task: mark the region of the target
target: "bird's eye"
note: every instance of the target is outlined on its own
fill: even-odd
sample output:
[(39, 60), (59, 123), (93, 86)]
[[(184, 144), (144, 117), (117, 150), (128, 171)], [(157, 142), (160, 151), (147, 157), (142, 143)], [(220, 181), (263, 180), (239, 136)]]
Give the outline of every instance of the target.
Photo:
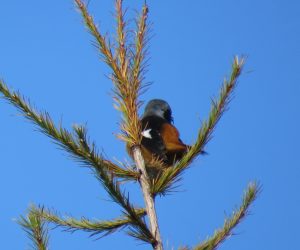
[(169, 109), (165, 111), (164, 115), (165, 119), (169, 121), (170, 123), (174, 121), (173, 120), (172, 113), (170, 109)]

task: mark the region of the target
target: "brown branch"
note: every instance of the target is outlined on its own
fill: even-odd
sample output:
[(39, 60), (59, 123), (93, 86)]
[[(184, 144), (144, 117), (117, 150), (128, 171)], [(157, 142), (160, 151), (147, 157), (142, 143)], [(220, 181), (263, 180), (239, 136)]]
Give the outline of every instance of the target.
[[(128, 74), (124, 74), (120, 68), (112, 52), (111, 47), (104, 37), (99, 31), (94, 21), (92, 16), (88, 12), (86, 6), (81, 0), (75, 0), (76, 3), (82, 15), (86, 25), (91, 33), (95, 38), (98, 44), (100, 53), (103, 57), (106, 64), (112, 69), (113, 73), (111, 78), (115, 86), (115, 100), (117, 104), (117, 108), (123, 113), (123, 122), (121, 125), (122, 134), (117, 137), (127, 142), (132, 146), (140, 143), (140, 124), (138, 118), (138, 111), (139, 103), (137, 99), (139, 90), (133, 92), (132, 85), (128, 78)], [(122, 44), (123, 38), (119, 39)], [(136, 87), (139, 89), (141, 86)], [(119, 29), (123, 29), (123, 27)]]

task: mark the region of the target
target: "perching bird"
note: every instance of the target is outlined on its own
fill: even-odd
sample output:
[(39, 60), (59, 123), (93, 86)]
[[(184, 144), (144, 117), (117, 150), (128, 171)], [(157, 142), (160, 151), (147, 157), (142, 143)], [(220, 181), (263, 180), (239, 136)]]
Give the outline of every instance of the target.
[(145, 110), (141, 120), (142, 128), (142, 139), (141, 143), (142, 147), (142, 152), (146, 163), (151, 161), (151, 159), (156, 158), (161, 161), (167, 166), (171, 166), (177, 161), (181, 159), (188, 149), (190, 147), (183, 143), (179, 137), (179, 133), (177, 129), (173, 126), (173, 120), (172, 113), (171, 109), (169, 105), (166, 101), (159, 99), (154, 99), (149, 101), (145, 108)]

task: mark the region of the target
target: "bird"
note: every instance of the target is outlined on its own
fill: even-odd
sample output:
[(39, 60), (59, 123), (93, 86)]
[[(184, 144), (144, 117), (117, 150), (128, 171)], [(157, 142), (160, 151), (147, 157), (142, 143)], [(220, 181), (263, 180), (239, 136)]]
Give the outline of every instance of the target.
[(191, 147), (185, 144), (184, 144), (180, 138), (180, 134), (177, 129), (173, 124), (172, 110), (169, 104), (165, 101), (161, 99), (151, 99), (147, 104), (144, 109), (144, 113), (141, 118), (141, 124), (142, 130), (141, 134), (142, 136), (141, 143), (142, 153), (146, 163), (150, 163), (154, 159), (158, 160), (163, 163), (164, 166), (170, 167), (176, 162), (180, 160), (188, 150)]

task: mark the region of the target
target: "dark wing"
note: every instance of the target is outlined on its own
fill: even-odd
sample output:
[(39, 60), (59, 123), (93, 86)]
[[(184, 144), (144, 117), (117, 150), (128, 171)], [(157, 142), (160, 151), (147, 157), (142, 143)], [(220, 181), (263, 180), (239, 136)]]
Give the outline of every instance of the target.
[(163, 119), (159, 117), (155, 116), (146, 116), (148, 117), (144, 117), (141, 121), (142, 125), (142, 146), (146, 148), (149, 152), (155, 156), (157, 156), (161, 159), (164, 160), (166, 157), (166, 149), (163, 140), (161, 136), (160, 130), (162, 126), (162, 125), (167, 122)]

